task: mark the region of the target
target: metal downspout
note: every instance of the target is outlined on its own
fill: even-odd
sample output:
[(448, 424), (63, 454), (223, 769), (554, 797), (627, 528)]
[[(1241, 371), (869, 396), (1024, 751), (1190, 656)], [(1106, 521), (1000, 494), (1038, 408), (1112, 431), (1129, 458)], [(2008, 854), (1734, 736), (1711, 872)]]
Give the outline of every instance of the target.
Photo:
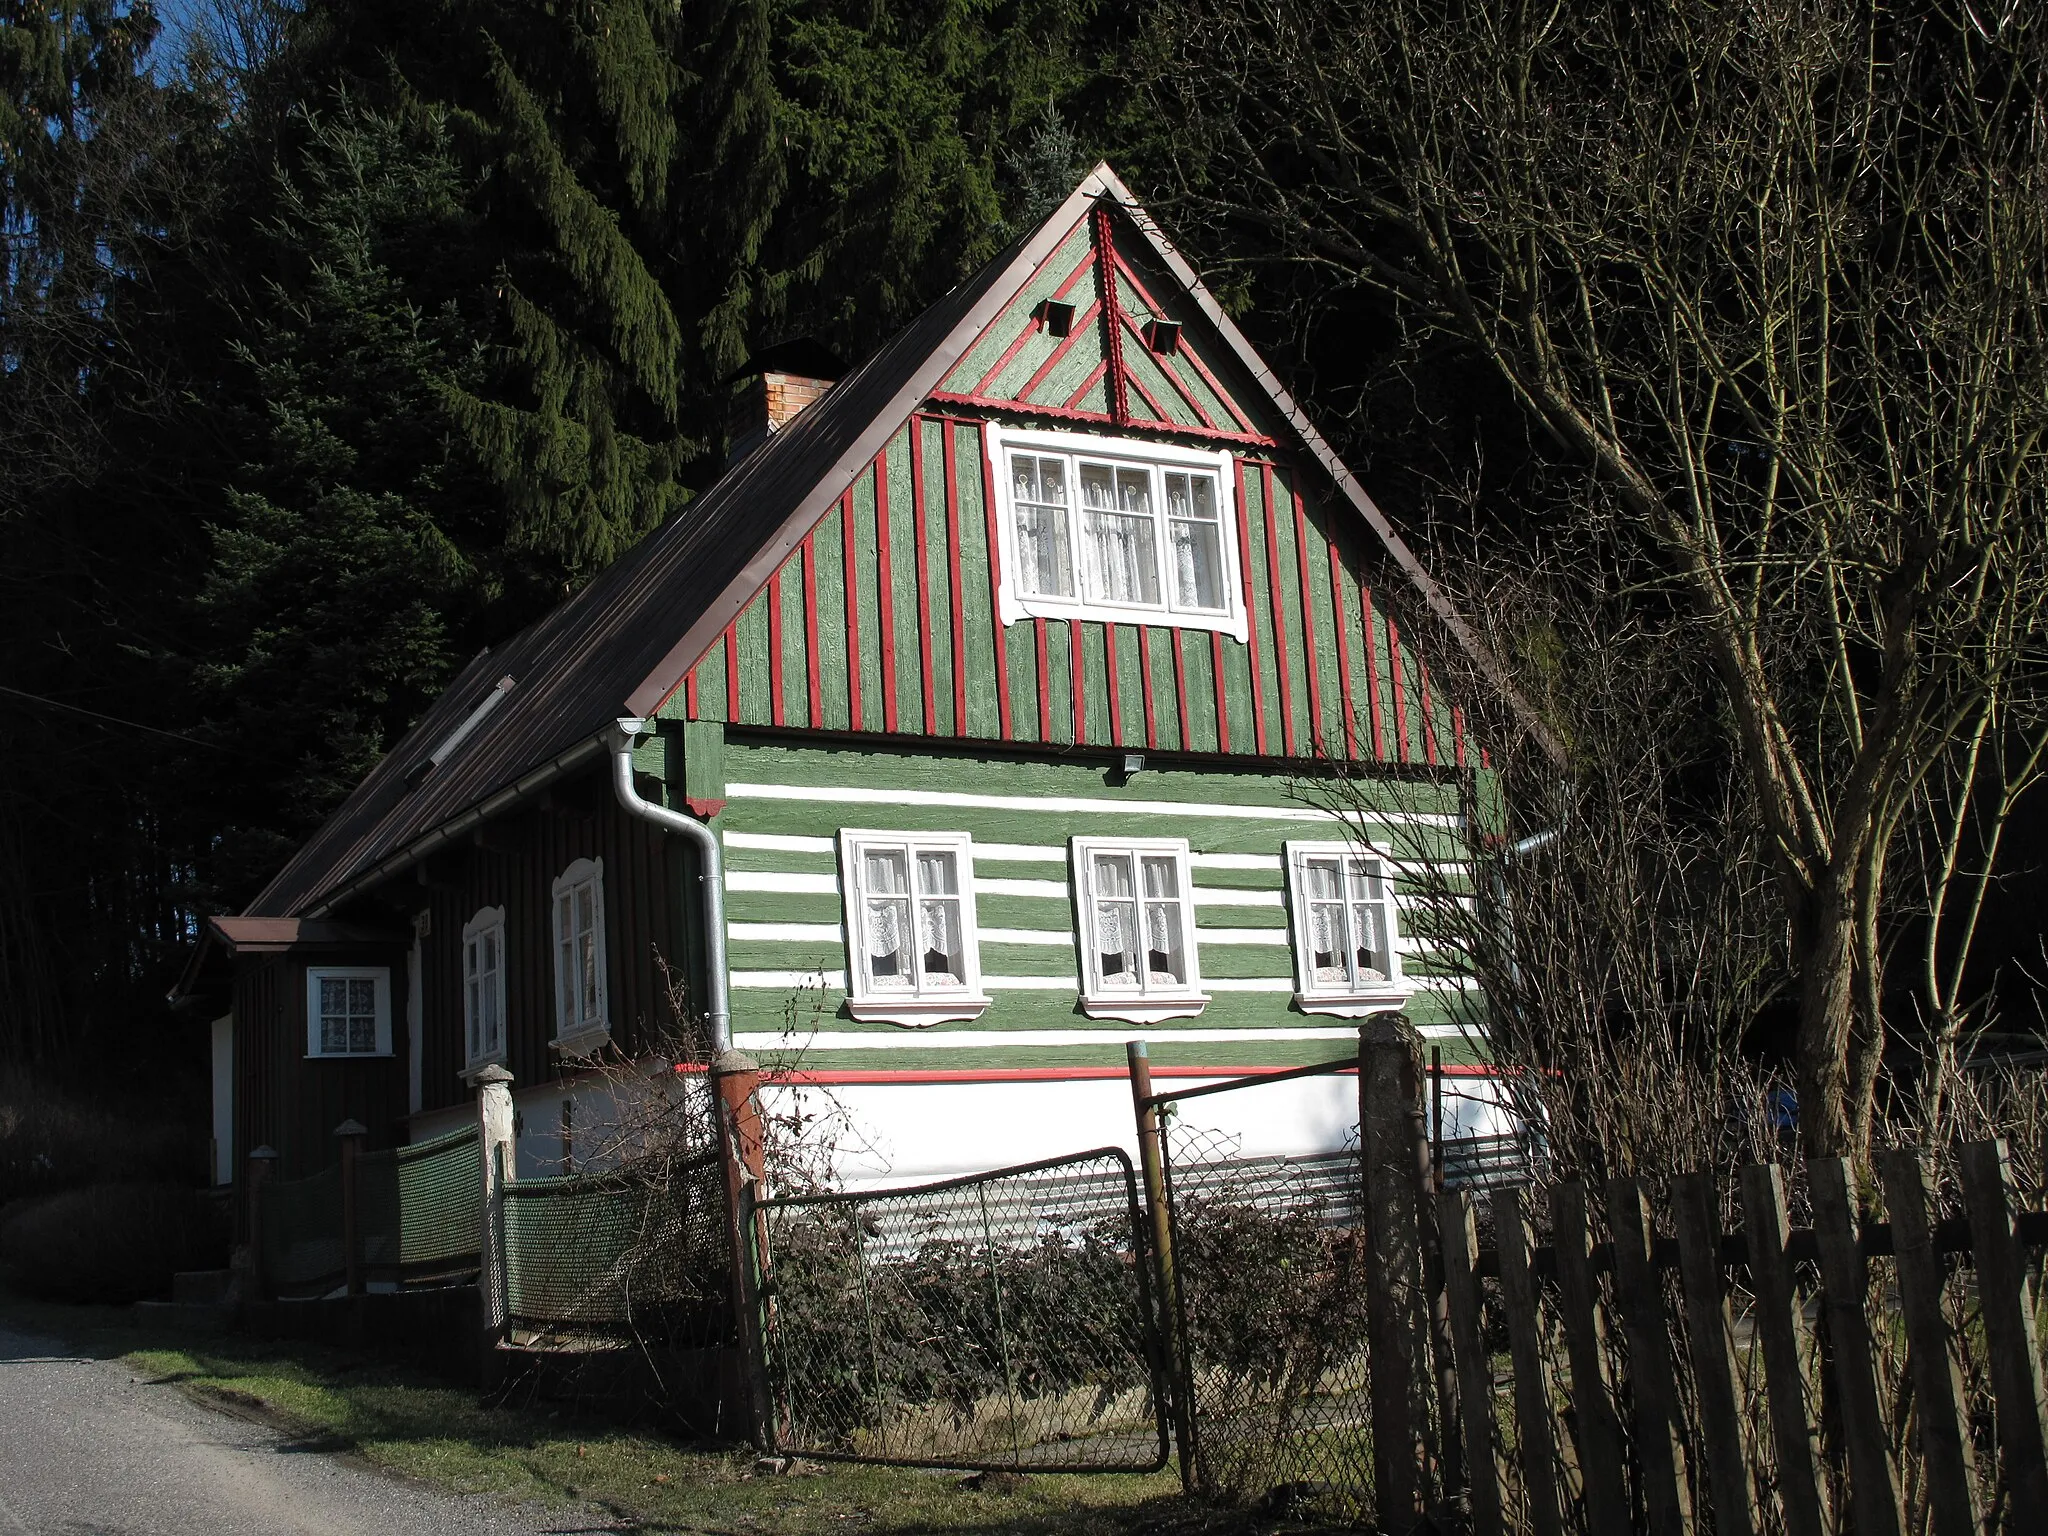
[(732, 1049), (722, 862), (719, 840), (706, 824), (641, 797), (634, 782), (633, 751), (635, 739), (647, 729), (647, 720), (624, 717), (617, 719), (610, 744), (613, 762), (613, 781), (617, 802), (627, 813), (693, 842), (703, 858), (698, 879), (702, 885), (706, 971), (706, 1018), (710, 1036), (709, 1047), (713, 1060)]

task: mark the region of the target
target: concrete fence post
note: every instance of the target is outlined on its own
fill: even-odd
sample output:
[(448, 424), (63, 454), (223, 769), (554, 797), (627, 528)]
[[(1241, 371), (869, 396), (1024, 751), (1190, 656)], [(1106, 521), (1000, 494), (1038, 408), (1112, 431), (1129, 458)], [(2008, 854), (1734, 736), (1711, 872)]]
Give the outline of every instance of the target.
[(352, 1118), (337, 1125), (332, 1134), (340, 1142), (340, 1170), (344, 1263), (347, 1295), (352, 1297), (366, 1294), (360, 1224), (359, 1161), (368, 1128)]
[(489, 1065), (475, 1075), (483, 1192), (479, 1280), (479, 1377), (486, 1390), (498, 1385), (503, 1374), (500, 1347), (506, 1340), (509, 1328), (503, 1184), (516, 1176), (514, 1137), (513, 1075), (500, 1065)]
[(266, 1184), (275, 1171), (279, 1153), (264, 1144), (252, 1150), (247, 1157), (245, 1179), (248, 1285), (245, 1300), (268, 1301), (271, 1297), (271, 1280), (264, 1256), (264, 1240), (263, 1195)]
[(1367, 1233), (1366, 1268), (1371, 1409), (1379, 1526), (1388, 1533), (1408, 1533), (1426, 1520), (1428, 1499), (1428, 1369), (1425, 1344), (1430, 1322), (1425, 1296), (1417, 1143), (1422, 1120), (1422, 1074), (1420, 1040), (1413, 1026), (1397, 1011), (1371, 1015), (1360, 1030), (1359, 1083), (1362, 1178)]
[(735, 1049), (718, 1053), (709, 1066), (717, 1103), (721, 1158), (725, 1174), (730, 1250), (730, 1283), (737, 1327), (743, 1391), (742, 1410), (750, 1439), (761, 1451), (773, 1452), (776, 1438), (767, 1375), (766, 1327), (759, 1264), (764, 1262), (765, 1236), (758, 1206), (765, 1167), (763, 1126), (756, 1096), (760, 1075), (755, 1059)]

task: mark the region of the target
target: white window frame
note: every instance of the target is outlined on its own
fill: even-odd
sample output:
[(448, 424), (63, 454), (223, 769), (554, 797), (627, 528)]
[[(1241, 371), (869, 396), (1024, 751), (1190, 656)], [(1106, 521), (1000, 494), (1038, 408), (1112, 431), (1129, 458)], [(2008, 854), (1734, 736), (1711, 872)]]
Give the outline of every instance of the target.
[[(1199, 1015), (1210, 999), (1202, 990), (1189, 846), (1186, 839), (1076, 836), (1070, 839), (1070, 869), (1076, 909), (1076, 936), (1079, 955), (1082, 1011), (1088, 1016), (1146, 1024)], [(1168, 855), (1174, 858), (1185, 947), (1187, 973), (1184, 988), (1162, 990), (1152, 987), (1141, 969), (1136, 990), (1106, 987), (1092, 939), (1095, 924), (1094, 855), (1109, 852), (1146, 856)]]
[[(991, 1004), (982, 984), (972, 838), (968, 833), (842, 829), (839, 834), (840, 883), (846, 947), (847, 1008), (853, 1018), (918, 1027), (977, 1019)], [(912, 965), (910, 993), (876, 987), (868, 971), (867, 898), (862, 879), (867, 852), (880, 848), (904, 849), (913, 880), (918, 849), (942, 849), (955, 855), (958, 879), (965, 985), (954, 987), (928, 983), (920, 967)]]
[[(1232, 454), (1145, 441), (990, 425), (985, 429), (997, 515), (1001, 578), (998, 584), (998, 617), (1005, 627), (1034, 618), (1061, 620), (1070, 619), (1218, 631), (1244, 643), (1249, 632), (1244, 593), (1245, 555), (1239, 544), (1235, 474)], [(1113, 603), (1089, 598), (1085, 593), (1080, 516), (1075, 498), (1078, 457), (1149, 469), (1153, 473), (1161, 604), (1155, 605)], [(1076, 596), (1069, 598), (1025, 592), (1017, 578), (1021, 569), (1009, 455), (1012, 451), (1067, 456), (1069, 548), (1073, 554)], [(1166, 510), (1157, 475), (1163, 469), (1189, 469), (1216, 476), (1224, 609), (1218, 613), (1174, 608), (1167, 559)]]
[[(550, 924), (552, 944), (553, 1005), (558, 1030), (550, 1045), (566, 1054), (585, 1055), (610, 1037), (603, 859), (582, 858), (571, 863), (551, 885)], [(584, 993), (583, 976), (564, 971), (565, 935), (562, 918), (564, 896), (572, 897), (576, 890), (587, 885), (593, 893), (592, 964), (594, 971), (595, 1012), (587, 1015), (569, 1005), (571, 992), (580, 1000)]]
[[(505, 1060), (507, 1035), (506, 1004), (505, 910), (502, 906), (481, 908), (465, 925), (462, 936), (462, 975), (466, 1065), (469, 1072)], [(474, 985), (480, 978), (473, 970), (473, 959), (481, 950), (484, 938), (495, 933), (496, 969), (488, 974), (496, 1007), (496, 1042), (483, 1039), (477, 1013), (477, 995)]]
[[(1296, 1002), (1303, 1012), (1355, 1018), (1403, 1004), (1415, 990), (1404, 974), (1401, 958), (1403, 942), (1396, 894), (1394, 861), (1385, 851), (1360, 841), (1289, 841), (1284, 844), (1289, 917), (1295, 956)], [(1387, 946), (1388, 976), (1384, 982), (1334, 985), (1315, 980), (1304, 870), (1308, 858), (1373, 859), (1380, 864), (1385, 893), (1380, 902)], [(1350, 919), (1347, 887), (1347, 925)]]
[[(391, 967), (317, 965), (308, 967), (306, 991), (307, 1017), (307, 1059), (364, 1060), (390, 1057), (392, 1052)], [(321, 982), (328, 980), (369, 980), (374, 981), (375, 1049), (366, 1051), (349, 1050), (331, 1051), (322, 1047), (320, 1002)]]

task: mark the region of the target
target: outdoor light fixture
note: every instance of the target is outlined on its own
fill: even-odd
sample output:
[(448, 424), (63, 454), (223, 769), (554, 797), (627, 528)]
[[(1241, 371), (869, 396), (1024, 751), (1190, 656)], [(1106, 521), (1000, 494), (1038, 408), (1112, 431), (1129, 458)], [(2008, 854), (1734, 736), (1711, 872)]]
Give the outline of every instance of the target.
[(1110, 772), (1114, 783), (1119, 786), (1127, 783), (1145, 767), (1145, 756), (1139, 753), (1124, 753)]

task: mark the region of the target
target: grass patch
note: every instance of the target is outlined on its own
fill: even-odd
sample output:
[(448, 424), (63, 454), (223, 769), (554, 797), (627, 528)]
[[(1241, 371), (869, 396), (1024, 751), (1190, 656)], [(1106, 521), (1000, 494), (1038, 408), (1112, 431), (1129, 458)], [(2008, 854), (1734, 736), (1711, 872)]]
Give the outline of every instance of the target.
[(394, 1473), (429, 1480), (463, 1492), (555, 1507), (592, 1506), (648, 1532), (801, 1536), (822, 1532), (974, 1532), (994, 1536), (1050, 1536), (1099, 1532), (1114, 1536), (1245, 1536), (1304, 1528), (1203, 1507), (1181, 1496), (1176, 1475), (1045, 1475), (966, 1486), (960, 1474), (803, 1462), (792, 1475), (756, 1475), (753, 1452), (683, 1443), (656, 1433), (623, 1428), (536, 1402), (491, 1405), (476, 1393), (398, 1367), (315, 1346), (223, 1336), (179, 1336), (106, 1308), (52, 1307), (0, 1294), (0, 1324), (55, 1335), (102, 1357), (124, 1359), (140, 1377), (225, 1411), (271, 1423), (304, 1449), (343, 1454)]

